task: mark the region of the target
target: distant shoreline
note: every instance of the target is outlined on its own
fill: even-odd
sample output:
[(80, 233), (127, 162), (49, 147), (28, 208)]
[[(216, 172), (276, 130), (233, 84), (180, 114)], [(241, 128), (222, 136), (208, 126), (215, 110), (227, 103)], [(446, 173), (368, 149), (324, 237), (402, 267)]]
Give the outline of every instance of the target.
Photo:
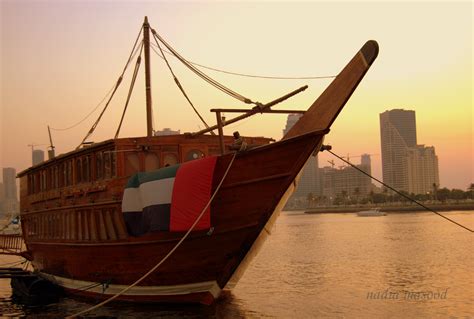
[[(418, 212), (427, 211), (426, 209), (418, 205), (414, 204), (408, 205), (392, 205), (382, 206), (343, 206), (321, 207), (308, 209), (304, 210), (304, 213), (309, 214), (339, 213), (354, 213), (366, 210), (369, 210), (376, 207), (384, 212), (401, 213)], [(474, 210), (474, 202), (469, 203), (460, 203), (438, 204), (423, 204), (427, 207), (436, 211), (463, 211)]]

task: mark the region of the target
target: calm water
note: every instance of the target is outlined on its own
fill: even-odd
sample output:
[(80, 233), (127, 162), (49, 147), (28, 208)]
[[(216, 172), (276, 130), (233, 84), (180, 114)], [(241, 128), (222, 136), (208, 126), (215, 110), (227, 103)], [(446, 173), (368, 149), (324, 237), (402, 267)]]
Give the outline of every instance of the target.
[[(343, 318), (347, 317), (384, 318), (396, 317), (415, 318), (474, 318), (474, 280), (473, 235), (462, 229), (430, 213), (391, 214), (384, 217), (358, 217), (354, 214), (309, 215), (288, 212), (281, 215), (270, 237), (243, 277), (236, 289), (213, 306), (141, 306), (119, 305), (107, 306), (90, 314), (90, 317), (145, 318), (209, 317), (220, 318), (301, 318), (318, 317)], [(19, 316), (49, 318), (63, 317), (84, 309), (92, 304), (65, 298), (56, 304), (34, 308), (27, 308), (11, 302), (9, 280), (0, 279), (0, 313), (4, 316)], [(450, 212), (446, 215), (474, 229), (474, 211), (468, 212)], [(12, 262), (12, 258), (0, 257), (0, 263)]]

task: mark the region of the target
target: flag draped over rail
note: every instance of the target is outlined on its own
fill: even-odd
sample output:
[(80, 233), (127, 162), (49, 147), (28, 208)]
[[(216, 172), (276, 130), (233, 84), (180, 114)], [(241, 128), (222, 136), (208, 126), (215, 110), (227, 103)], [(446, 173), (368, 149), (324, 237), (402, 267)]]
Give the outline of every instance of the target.
[[(130, 178), (125, 188), (122, 203), (122, 210), (127, 228), (131, 235), (137, 236), (154, 231), (187, 231), (208, 202), (211, 196), (213, 175), (217, 157), (209, 157), (202, 159), (196, 160), (164, 168), (154, 171), (137, 173)], [(210, 206), (206, 211), (194, 230), (201, 230), (210, 228)]]

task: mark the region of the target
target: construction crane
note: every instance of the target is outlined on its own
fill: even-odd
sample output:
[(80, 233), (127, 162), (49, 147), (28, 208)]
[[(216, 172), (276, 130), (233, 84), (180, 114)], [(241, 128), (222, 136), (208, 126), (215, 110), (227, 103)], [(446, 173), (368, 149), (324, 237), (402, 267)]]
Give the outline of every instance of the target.
[(33, 153), (34, 147), (39, 146), (43, 146), (47, 144), (37, 144), (33, 142), (33, 143), (26, 145), (29, 147), (31, 147), (31, 150)]
[(378, 156), (381, 154), (364, 154), (352, 156), (348, 156), (351, 154), (348, 153), (346, 157), (346, 158), (349, 162), (350, 158), (359, 158), (365, 155), (372, 156)]

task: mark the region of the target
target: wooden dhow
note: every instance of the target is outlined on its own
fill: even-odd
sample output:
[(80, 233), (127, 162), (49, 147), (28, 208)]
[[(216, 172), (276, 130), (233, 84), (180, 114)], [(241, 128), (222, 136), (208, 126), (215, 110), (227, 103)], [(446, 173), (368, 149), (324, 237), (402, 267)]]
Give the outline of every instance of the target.
[[(297, 185), (298, 175), (309, 157), (320, 150), (324, 136), (328, 133), (331, 125), (377, 56), (379, 47), (375, 41), (368, 41), (337, 76), (281, 141), (275, 142), (268, 138), (224, 136), (222, 132), (223, 123), (217, 110), (217, 125), (197, 133), (166, 136), (153, 136), (151, 126), (151, 97), (149, 67), (149, 25), (146, 19), (143, 28), (145, 53), (148, 120), (147, 137), (114, 138), (100, 143), (94, 143), (53, 158), (20, 173), (21, 223), (26, 249), (19, 254), (30, 260), (36, 274), (63, 287), (70, 294), (105, 299), (122, 291), (151, 269), (174, 248), (200, 214), (206, 204), (210, 206), (198, 224), (162, 265), (135, 286), (119, 296), (118, 300), (145, 302), (194, 302), (210, 304), (225, 290), (234, 286), (268, 234), (276, 218)], [(272, 112), (271, 107), (277, 101), (245, 110), (244, 117), (257, 113)], [(163, 185), (169, 182), (173, 184), (170, 189), (162, 189), (157, 192), (146, 190), (144, 185)], [(125, 203), (124, 197), (145, 190), (138, 196), (147, 197), (141, 205), (135, 197)], [(199, 185), (201, 176), (195, 177), (205, 171), (208, 186)], [(220, 134), (205, 134), (216, 129)], [(154, 202), (148, 206), (147, 200)]]

